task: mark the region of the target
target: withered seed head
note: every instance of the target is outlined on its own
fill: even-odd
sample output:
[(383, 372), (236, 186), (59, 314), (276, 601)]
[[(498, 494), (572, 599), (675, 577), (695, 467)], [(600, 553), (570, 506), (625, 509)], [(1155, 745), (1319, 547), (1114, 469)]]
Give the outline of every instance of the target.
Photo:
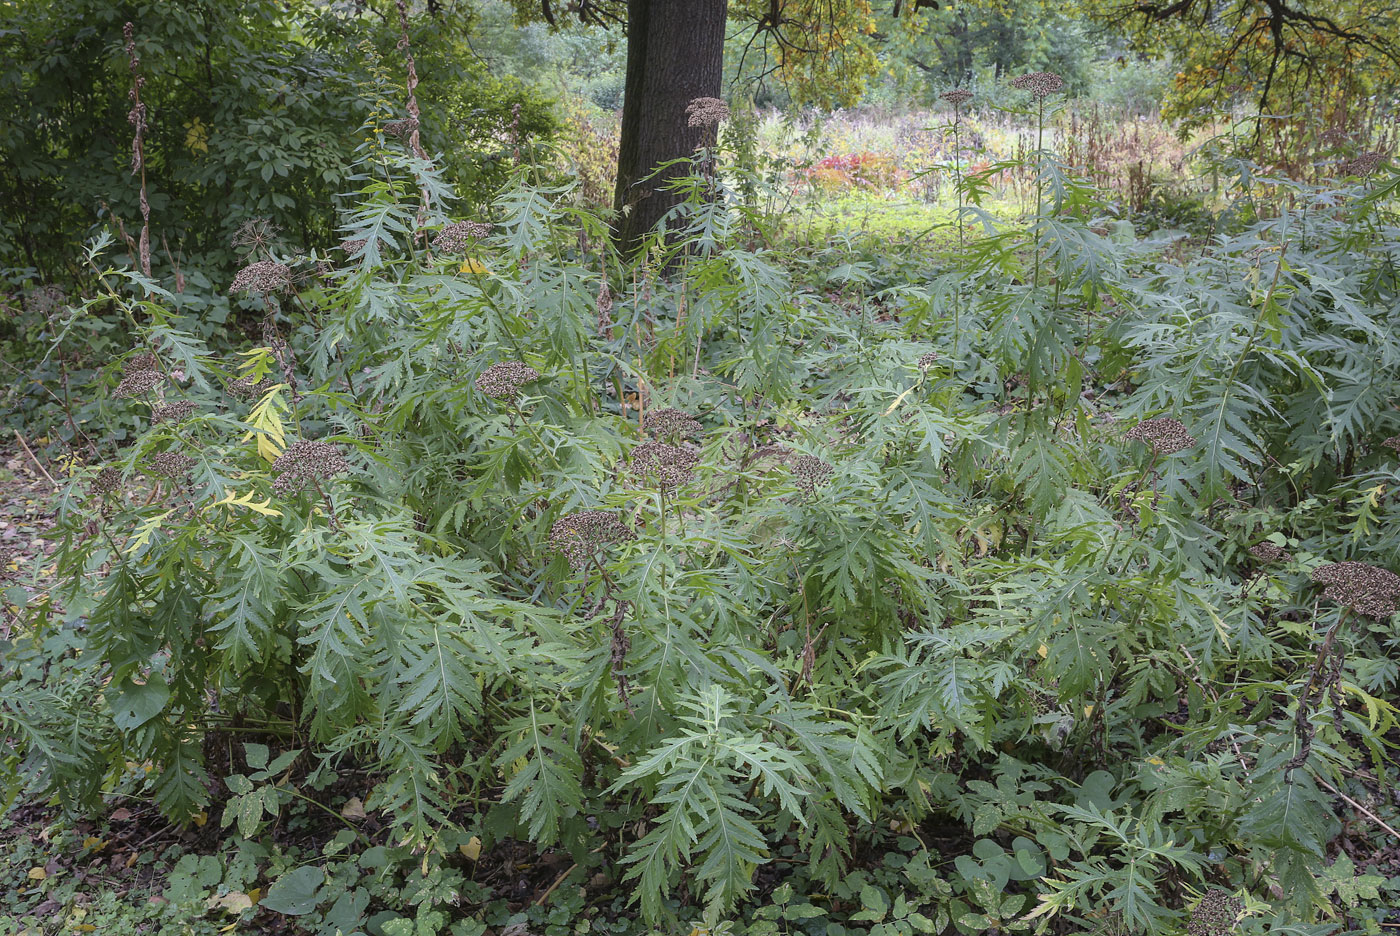
[(1400, 435), (1394, 435), (1385, 439), (1381, 444), (1383, 447), (1387, 447), (1400, 454)]
[(830, 464), (815, 456), (804, 454), (793, 459), (790, 466), (796, 485), (807, 496), (813, 496), (816, 490), (830, 482), (834, 474), (834, 469)]
[(166, 451), (150, 456), (147, 461), (148, 473), (155, 474), (177, 480), (187, 476), (196, 463), (196, 459), (181, 453)]
[(694, 478), (694, 468), (699, 459), (696, 453), (688, 449), (656, 441), (647, 441), (632, 449), (631, 471), (634, 476), (640, 478), (655, 477), (663, 490), (668, 490), (687, 483)]
[(1227, 936), (1235, 930), (1238, 917), (1243, 909), (1243, 901), (1218, 888), (1211, 888), (1192, 911), (1188, 924), (1188, 933), (1192, 936)]
[(605, 547), (614, 543), (635, 539), (634, 531), (610, 512), (599, 510), (583, 510), (564, 516), (553, 524), (550, 534), (550, 545), (566, 557), (575, 571), (584, 568), (593, 556)]
[(540, 374), (533, 368), (516, 360), (492, 364), (475, 379), (475, 386), (480, 392), (496, 399), (514, 399), (519, 393), (521, 387), (540, 379)]
[(1339, 166), (1340, 174), (1344, 177), (1363, 177), (1374, 173), (1384, 160), (1386, 156), (1380, 152), (1368, 152), (1346, 161)]
[(419, 127), (419, 121), (415, 118), (410, 116), (398, 120), (387, 122), (383, 127), (384, 132), (397, 138), (406, 139)]
[(489, 235), (492, 229), (492, 224), (472, 221), (464, 221), (450, 224), (441, 229), (432, 242), (433, 247), (446, 253), (459, 253), (465, 251), (472, 243)]
[(958, 106), (968, 101), (974, 96), (970, 90), (958, 88), (944, 92), (938, 96), (945, 102)]
[(688, 117), (688, 127), (707, 127), (714, 126), (730, 118), (730, 110), (726, 102), (720, 99), (711, 97), (700, 97), (691, 100), (685, 109)]
[(702, 434), (703, 428), (697, 419), (690, 414), (676, 408), (664, 408), (645, 413), (645, 431), (657, 439), (674, 438), (695, 438)]
[(1343, 605), (1364, 616), (1379, 620), (1389, 619), (1400, 605), (1400, 577), (1390, 571), (1365, 563), (1353, 561), (1344, 561), (1319, 567), (1310, 574), (1313, 581), (1326, 585), (1322, 597)]
[(1151, 446), (1157, 455), (1169, 455), (1195, 445), (1197, 440), (1187, 432), (1184, 425), (1173, 417), (1161, 416), (1140, 422), (1125, 434), (1125, 439), (1143, 442)]
[(122, 485), (122, 480), (120, 470), (114, 466), (106, 466), (92, 479), (90, 486), (91, 492), (96, 495), (104, 495), (119, 490)]
[(916, 364), (920, 370), (926, 371), (934, 367), (937, 363), (939, 359), (939, 354), (934, 351), (929, 351), (920, 356)]
[(256, 380), (250, 375), (232, 380), (227, 384), (226, 389), (229, 395), (239, 399), (259, 399), (269, 389), (275, 385), (275, 381), (266, 377)]
[(1021, 75), (1011, 81), (1013, 87), (1031, 92), (1035, 97), (1042, 99), (1048, 95), (1063, 90), (1064, 82), (1060, 75), (1048, 72), (1034, 72)]
[(1289, 552), (1270, 542), (1266, 541), (1253, 545), (1247, 551), (1262, 563), (1284, 562), (1292, 558)]
[(178, 401), (180, 402), (163, 403), (152, 408), (152, 420), (156, 423), (177, 423), (189, 417), (196, 410), (196, 404), (189, 401)]
[(270, 260), (262, 260), (248, 265), (237, 273), (230, 288), (231, 293), (253, 292), (264, 293), (284, 292), (291, 287), (291, 271), (287, 265)]
[(272, 469), (278, 476), (274, 482), (274, 490), (283, 495), (300, 491), (316, 480), (328, 478), (349, 470), (350, 466), (343, 458), (333, 444), (320, 440), (301, 440), (291, 444), (272, 464)]

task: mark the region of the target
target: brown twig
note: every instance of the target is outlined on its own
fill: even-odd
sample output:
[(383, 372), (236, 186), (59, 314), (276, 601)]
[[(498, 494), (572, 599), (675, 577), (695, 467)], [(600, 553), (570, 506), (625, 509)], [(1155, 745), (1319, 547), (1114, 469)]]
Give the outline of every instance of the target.
[(40, 471), (53, 487), (55, 491), (59, 490), (61, 487), (47, 471), (27, 444), (18, 429), (14, 429), (15, 436), (20, 445), (38, 470)]

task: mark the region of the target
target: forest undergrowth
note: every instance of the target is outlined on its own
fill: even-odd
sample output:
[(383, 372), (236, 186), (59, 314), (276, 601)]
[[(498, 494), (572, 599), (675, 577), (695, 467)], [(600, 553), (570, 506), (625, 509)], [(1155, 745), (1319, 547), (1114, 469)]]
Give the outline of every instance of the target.
[[(1395, 746), (1400, 340), (1398, 173), (1372, 165), (1324, 187), (1265, 177), (1235, 163), (1238, 215), (1197, 249), (1115, 235), (1098, 192), (1038, 150), (1035, 215), (1003, 220), (981, 205), (978, 177), (958, 178), (961, 221), (948, 257), (836, 242), (796, 250), (775, 246), (759, 175), (713, 171), (724, 152), (696, 156), (684, 203), (631, 266), (610, 250), (607, 221), (574, 197), (574, 186), (522, 165), (486, 216), (461, 220), (433, 163), (386, 133), (383, 111), (366, 124), (340, 244), (286, 256), (254, 225), (245, 232), (232, 346), (200, 320), (201, 301), (125, 262), (109, 236), (89, 245), (90, 294), (33, 303), (21, 316), (49, 371), (40, 414), (71, 449), (56, 467), (53, 549), (16, 565), (0, 674), (10, 932), (143, 924), (155, 931), (430, 934), (642, 932), (908, 936), (912, 933), (1379, 933), (1400, 923)], [(136, 814), (151, 824), (144, 841), (120, 829)]]

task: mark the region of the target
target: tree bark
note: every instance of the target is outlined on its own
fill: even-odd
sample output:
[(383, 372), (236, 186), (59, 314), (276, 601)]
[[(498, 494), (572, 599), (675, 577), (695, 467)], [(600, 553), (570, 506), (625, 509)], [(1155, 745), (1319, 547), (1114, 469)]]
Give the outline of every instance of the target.
[(698, 148), (715, 145), (716, 127), (689, 127), (686, 108), (691, 100), (701, 97), (720, 97), (722, 79), (727, 0), (627, 0), (627, 58), (623, 109), (614, 205), (619, 213), (614, 235), (619, 248), (627, 256), (634, 254), (642, 238), (683, 196), (665, 190), (665, 180), (686, 174), (685, 166), (670, 168), (657, 175), (651, 175), (660, 164), (690, 156)]

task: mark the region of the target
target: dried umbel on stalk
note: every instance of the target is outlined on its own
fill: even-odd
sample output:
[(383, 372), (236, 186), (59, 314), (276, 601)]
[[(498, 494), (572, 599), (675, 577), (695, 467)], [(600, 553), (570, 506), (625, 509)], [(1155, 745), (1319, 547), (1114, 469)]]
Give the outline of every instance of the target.
[(146, 462), (148, 473), (158, 475), (177, 480), (187, 476), (196, 463), (196, 459), (181, 453), (167, 451), (152, 455)]
[(1212, 888), (1203, 897), (1191, 913), (1187, 928), (1190, 936), (1225, 936), (1235, 931), (1238, 918), (1243, 909), (1243, 901), (1218, 888)]
[(147, 278), (151, 277), (150, 252), (150, 211), (144, 172), (144, 154), (143, 145), (145, 132), (148, 128), (146, 105), (142, 102), (140, 93), (146, 79), (139, 74), (140, 60), (136, 52), (133, 23), (127, 22), (123, 26), (124, 45), (132, 78), (132, 85), (128, 95), (133, 105), (127, 116), (133, 127), (132, 158), (132, 175), (140, 175), (139, 204), (143, 222), (139, 242), (137, 246), (140, 267)]
[(518, 396), (522, 386), (540, 379), (540, 374), (533, 368), (521, 362), (511, 361), (493, 364), (480, 374), (475, 381), (476, 388), (485, 395), (502, 400), (512, 400)]
[(152, 420), (156, 423), (178, 423), (189, 417), (196, 410), (196, 403), (189, 401), (180, 401), (156, 405), (152, 411)]
[(67, 294), (62, 288), (54, 285), (42, 285), (30, 291), (24, 298), (24, 307), (27, 312), (38, 314), (46, 314), (60, 307), (66, 302)]
[(383, 128), (385, 133), (400, 139), (408, 140), (413, 133), (419, 130), (419, 121), (413, 116), (408, 117), (386, 123)]
[(827, 485), (834, 475), (834, 467), (816, 456), (804, 454), (793, 459), (789, 466), (797, 486), (806, 496), (813, 496), (818, 488)]
[(123, 378), (114, 391), (114, 396), (124, 398), (138, 396), (152, 390), (163, 382), (165, 376), (159, 371), (155, 355), (148, 351), (141, 351), (126, 360), (122, 366)]
[(1322, 597), (1343, 605), (1364, 616), (1379, 620), (1385, 620), (1391, 617), (1400, 605), (1400, 577), (1390, 571), (1365, 563), (1353, 561), (1345, 561), (1321, 566), (1310, 574), (1313, 581), (1326, 585)]
[(258, 399), (276, 383), (269, 378), (256, 379), (251, 375), (231, 380), (226, 386), (226, 390), (229, 395), (238, 399)]
[(255, 217), (241, 223), (230, 240), (232, 246), (245, 248), (254, 253), (268, 250), (276, 239), (281, 229), (268, 217)]
[(686, 107), (686, 112), (688, 119), (688, 126), (694, 128), (715, 126), (730, 118), (730, 108), (723, 100), (711, 97), (700, 97), (691, 100)]
[(286, 265), (270, 260), (253, 262), (237, 273), (230, 288), (231, 293), (255, 292), (262, 293), (271, 293), (287, 291), (291, 286), (291, 270)]
[(634, 531), (610, 512), (599, 510), (584, 510), (567, 515), (556, 521), (551, 528), (550, 539), (551, 546), (565, 557), (575, 571), (585, 568), (596, 554), (611, 544), (635, 539)]
[(957, 107), (972, 99), (973, 95), (971, 91), (959, 88), (944, 92), (939, 95), (942, 100)]
[(1132, 441), (1139, 441), (1149, 445), (1157, 456), (1169, 455), (1195, 445), (1197, 440), (1187, 432), (1185, 426), (1177, 419), (1167, 416), (1161, 416), (1143, 421), (1126, 433), (1125, 438)]
[(1387, 438), (1381, 443), (1382, 446), (1389, 448), (1398, 453), (1400, 453), (1400, 435), (1395, 435)]
[(114, 466), (106, 466), (93, 479), (90, 484), (90, 491), (95, 495), (103, 495), (120, 490), (122, 486), (122, 477), (119, 469)]
[(939, 356), (937, 352), (932, 351), (922, 354), (917, 362), (918, 368), (922, 371), (926, 371), (936, 366)]
[(699, 459), (696, 453), (688, 449), (656, 441), (647, 441), (632, 450), (631, 473), (638, 478), (655, 477), (662, 490), (669, 490), (690, 482), (694, 477), (694, 468)]
[(351, 257), (356, 256), (362, 252), (368, 243), (367, 239), (360, 238), (342, 240), (339, 246), (341, 250)]
[(300, 440), (290, 445), (272, 464), (272, 469), (278, 476), (274, 482), (274, 489), (281, 494), (297, 493), (315, 482), (349, 470), (350, 466), (331, 443), (319, 440)]
[(704, 428), (695, 417), (681, 410), (673, 408), (663, 408), (645, 413), (645, 431), (657, 439), (676, 438), (696, 438), (702, 434)]
[(1289, 561), (1292, 557), (1288, 551), (1270, 542), (1265, 541), (1249, 547), (1248, 552), (1263, 564)]
[(1368, 152), (1346, 161), (1339, 166), (1340, 174), (1344, 177), (1365, 177), (1375, 172), (1386, 158), (1382, 152)]
[(449, 253), (459, 253), (464, 251), (476, 241), (488, 236), (492, 230), (492, 224), (472, 221), (463, 221), (447, 225), (439, 232), (432, 242), (434, 249)]
[(1063, 90), (1064, 84), (1062, 77), (1054, 73), (1046, 72), (1033, 72), (1018, 76), (1011, 81), (1011, 85), (1020, 90), (1028, 91), (1040, 100), (1049, 95)]

